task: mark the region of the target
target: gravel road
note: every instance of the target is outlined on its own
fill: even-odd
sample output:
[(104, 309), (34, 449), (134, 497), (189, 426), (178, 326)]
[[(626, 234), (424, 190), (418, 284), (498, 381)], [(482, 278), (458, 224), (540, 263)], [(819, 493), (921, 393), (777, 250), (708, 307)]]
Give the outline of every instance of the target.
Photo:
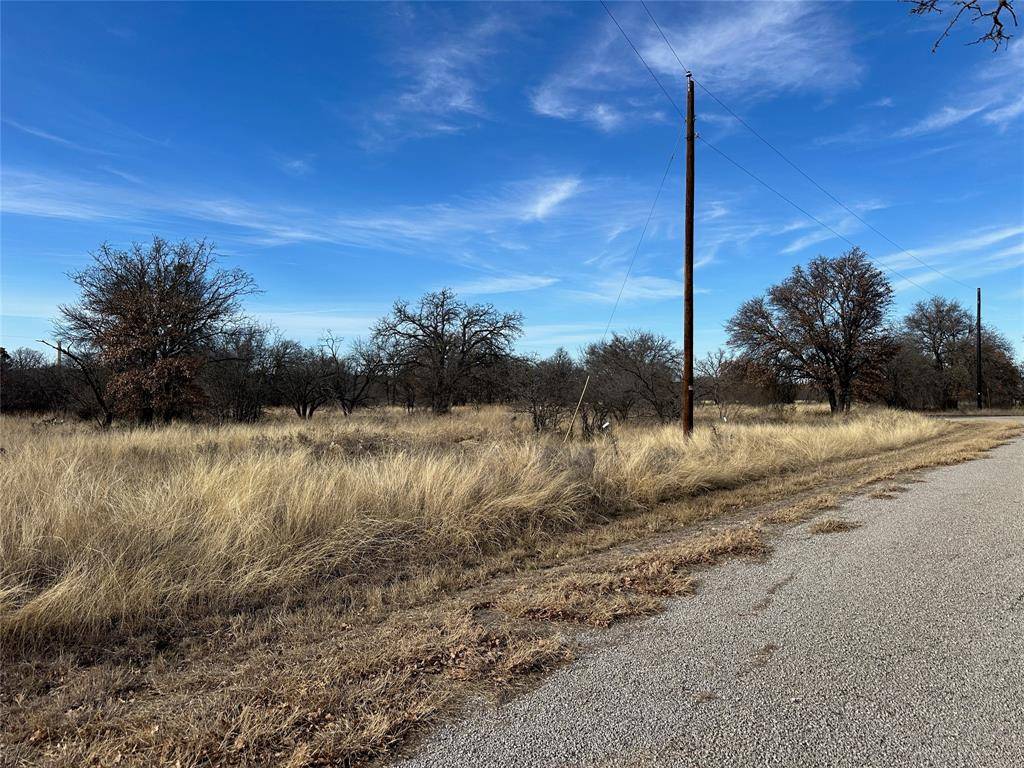
[(697, 596), (678, 600), (656, 617), (592, 635), (584, 658), (552, 675), (539, 689), (499, 707), (484, 704), (435, 732), (403, 766), (906, 766), (1024, 766), (1024, 439), (1019, 439), (978, 460), (929, 472), (894, 499), (857, 497), (832, 514), (864, 524), (850, 532), (811, 536), (805, 524), (783, 534), (773, 555), (763, 564), (734, 562), (705, 573)]

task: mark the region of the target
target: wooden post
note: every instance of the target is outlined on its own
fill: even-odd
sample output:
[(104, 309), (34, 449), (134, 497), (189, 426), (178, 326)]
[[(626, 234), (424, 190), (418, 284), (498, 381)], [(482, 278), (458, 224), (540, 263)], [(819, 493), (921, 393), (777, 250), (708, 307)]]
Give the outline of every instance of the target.
[(686, 159), (685, 206), (684, 285), (684, 318), (683, 405), (682, 412), (684, 434), (689, 436), (693, 429), (693, 269), (694, 203), (695, 127), (694, 104), (694, 83), (691, 73), (687, 71)]
[(977, 406), (979, 410), (984, 407), (983, 396), (982, 357), (981, 322), (981, 290), (979, 286), (977, 290), (976, 334), (976, 392)]

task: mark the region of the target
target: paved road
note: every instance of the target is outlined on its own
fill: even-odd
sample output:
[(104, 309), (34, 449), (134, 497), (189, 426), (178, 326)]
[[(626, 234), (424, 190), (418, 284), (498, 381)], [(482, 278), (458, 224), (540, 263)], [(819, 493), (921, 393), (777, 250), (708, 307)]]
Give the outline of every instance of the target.
[(853, 532), (811, 536), (803, 525), (784, 534), (774, 555), (764, 564), (732, 563), (708, 572), (698, 596), (680, 600), (654, 618), (595, 635), (596, 646), (578, 662), (556, 673), (534, 692), (495, 709), (493, 705), (436, 731), (406, 766), (938, 766), (1024, 766), (1024, 440), (1017, 440), (979, 460), (933, 471), (893, 500), (856, 498), (836, 514), (865, 523)]

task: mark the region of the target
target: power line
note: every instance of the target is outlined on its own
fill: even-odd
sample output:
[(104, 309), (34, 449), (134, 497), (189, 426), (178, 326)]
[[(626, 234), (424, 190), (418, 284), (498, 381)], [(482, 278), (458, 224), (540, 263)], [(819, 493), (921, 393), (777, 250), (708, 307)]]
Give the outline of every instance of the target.
[[(632, 256), (621, 284), (604, 331), (601, 338), (602, 345), (605, 340), (620, 302), (625, 287), (645, 237), (665, 184), (668, 175), (675, 158), (682, 135), (681, 130), (674, 141), (673, 148), (660, 181), (658, 188)], [(570, 422), (562, 442), (566, 443), (568, 439), (588, 388), (591, 375), (587, 374), (579, 399), (572, 414)]]
[[(783, 200), (805, 216), (853, 247), (858, 247), (853, 242), (800, 206), (788, 197), (757, 176), (702, 137), (696, 137), (722, 157)], [(612, 13), (605, 2), (601, 0), (601, 5), (612, 20), (634, 52), (641, 61), (680, 117), (685, 117), (657, 76)], [(867, 257), (872, 261), (884, 269), (902, 278), (907, 282), (932, 296), (937, 296), (926, 288), (900, 272), (894, 268), (885, 265), (880, 261)], [(677, 55), (676, 60), (683, 66)]]
[(686, 118), (672, 97), (632, 41), (614, 16), (604, 0), (600, 0), (602, 6), (629, 45), (658, 85), (679, 116), (684, 119)]
[[(855, 243), (793, 201), (788, 197), (746, 168), (707, 140), (698, 135), (697, 138), (716, 153), (754, 180), (772, 192), (808, 218), (830, 232), (836, 237), (844, 241), (852, 247), (858, 247)], [(937, 295), (894, 268), (886, 265), (883, 262), (868, 258), (879, 266), (903, 279), (907, 282), (932, 296)]]
[[(726, 104), (714, 93), (696, 78), (695, 83), (727, 112), (784, 161), (824, 194), (857, 220), (899, 251), (909, 256), (920, 264), (947, 279), (967, 288), (971, 286), (933, 266), (894, 241), (883, 232), (867, 221), (813, 178)], [(670, 41), (644, 0), (641, 0), (641, 4), (680, 66), (686, 72), (690, 71), (682, 62)]]
[(609, 330), (629, 277), (651, 221), (668, 175), (676, 155), (682, 133), (680, 132), (675, 141), (672, 152), (668, 160), (655, 196), (645, 222), (635, 249), (629, 263), (608, 320), (606, 327), (600, 341), (604, 341)]
[(688, 73), (690, 72), (689, 68), (684, 65), (659, 24), (646, 4), (645, 0), (641, 0), (641, 3), (645, 10), (671, 51), (677, 62), (684, 71)]

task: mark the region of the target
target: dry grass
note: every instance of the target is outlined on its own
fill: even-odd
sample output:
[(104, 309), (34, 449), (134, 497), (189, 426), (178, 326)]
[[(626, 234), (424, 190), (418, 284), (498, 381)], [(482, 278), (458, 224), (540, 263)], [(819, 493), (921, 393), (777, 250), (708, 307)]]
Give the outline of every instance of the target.
[(102, 434), (79, 428), (33, 429), (26, 421), (5, 420), (0, 500), (0, 637), (97, 636), (180, 620), (198, 611), (229, 610), (296, 592), (324, 579), (399, 571), (409, 565), (443, 561), (462, 564), (514, 547), (533, 547), (561, 531), (581, 528), (606, 518), (715, 489), (729, 488), (819, 463), (866, 455), (935, 437), (948, 427), (913, 415), (881, 412), (825, 425), (733, 425), (699, 430), (686, 442), (675, 426), (626, 431), (614, 441), (566, 446), (496, 426), (508, 416), (492, 409), (437, 423), (387, 414), (301, 426), (290, 423), (217, 429), (186, 426)]
[(539, 585), (527, 584), (498, 600), (497, 607), (513, 616), (535, 620), (553, 620), (604, 627), (623, 619), (654, 613), (662, 606), (662, 598), (690, 593), (695, 583), (692, 571), (695, 567), (712, 565), (726, 557), (742, 555), (753, 556), (766, 554), (767, 548), (761, 535), (750, 527), (728, 529), (704, 536), (690, 538), (671, 546), (625, 558), (617, 564), (594, 571), (575, 574)]
[[(101, 435), (79, 427), (4, 420), (0, 461), (0, 565), (5, 592), (0, 617), (5, 645), (0, 651), (0, 755), (14, 765), (354, 765), (387, 758), (430, 723), (450, 713), (471, 694), (508, 695), (574, 655), (574, 642), (562, 634), (574, 624), (602, 625), (655, 611), (666, 597), (690, 592), (696, 570), (731, 555), (756, 556), (765, 550), (766, 522), (793, 523), (837, 502), (841, 495), (917, 469), (970, 459), (1020, 430), (1011, 424), (948, 424), (876, 412), (835, 424), (800, 411), (792, 426), (764, 423), (702, 431), (690, 445), (657, 428), (621, 430), (616, 441), (567, 448), (534, 438), (500, 411), (483, 409), (438, 422), (391, 412), (303, 424), (282, 420), (252, 428), (175, 428)], [(705, 531), (694, 527), (731, 517), (729, 525)]]
[(822, 518), (810, 524), (809, 529), (812, 534), (823, 534), (847, 532), (854, 530), (861, 527), (862, 523), (836, 518)]

